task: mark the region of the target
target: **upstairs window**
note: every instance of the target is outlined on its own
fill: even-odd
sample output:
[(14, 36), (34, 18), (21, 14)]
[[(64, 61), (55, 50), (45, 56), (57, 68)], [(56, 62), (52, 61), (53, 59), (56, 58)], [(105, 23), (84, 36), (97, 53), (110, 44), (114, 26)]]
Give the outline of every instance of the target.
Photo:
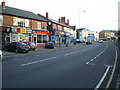
[(13, 25), (20, 27), (20, 28), (29, 27), (29, 20), (28, 19), (24, 19), (16, 17), (14, 17), (13, 20)]
[(42, 28), (41, 22), (37, 22), (37, 29), (41, 29), (41, 26)]
[(25, 27), (25, 22), (24, 21), (20, 21), (19, 23), (18, 21), (18, 27), (23, 28)]

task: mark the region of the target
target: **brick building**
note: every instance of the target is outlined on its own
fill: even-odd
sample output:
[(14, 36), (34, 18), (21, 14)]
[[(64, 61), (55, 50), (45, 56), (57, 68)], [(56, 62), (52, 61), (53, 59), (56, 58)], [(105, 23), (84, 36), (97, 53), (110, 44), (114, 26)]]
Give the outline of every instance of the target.
[(105, 41), (108, 40), (115, 40), (116, 39), (116, 35), (117, 31), (113, 30), (101, 30), (103, 31), (99, 32), (99, 39), (101, 39)]
[(63, 43), (67, 40), (69, 40), (70, 42), (71, 38), (70, 40), (71, 36), (72, 36), (76, 38), (76, 35), (73, 34), (76, 34), (75, 31), (76, 33), (75, 29), (71, 28), (69, 24), (69, 22), (68, 18), (66, 23), (65, 17), (62, 17), (57, 20), (59, 21), (53, 20), (55, 19), (50, 18), (48, 12), (46, 12), (46, 16), (44, 16), (40, 14), (37, 15), (44, 17), (43, 18), (48, 20), (47, 27), (48, 31), (52, 33), (52, 34), (49, 35), (50, 40), (55, 42), (56, 44), (59, 43)]
[(50, 34), (48, 30), (47, 29), (47, 20), (37, 15), (32, 12), (27, 11), (11, 7), (5, 6), (5, 2), (2, 2), (2, 4), (0, 6), (2, 9), (0, 13), (0, 20), (2, 23), (1, 27), (2, 31), (2, 42), (3, 48), (4, 50), (4, 46), (9, 43), (13, 42), (17, 42), (21, 40), (29, 41), (34, 42), (35, 42), (36, 45), (40, 45), (40, 44), (44, 43), (49, 40), (49, 39), (48, 35)]

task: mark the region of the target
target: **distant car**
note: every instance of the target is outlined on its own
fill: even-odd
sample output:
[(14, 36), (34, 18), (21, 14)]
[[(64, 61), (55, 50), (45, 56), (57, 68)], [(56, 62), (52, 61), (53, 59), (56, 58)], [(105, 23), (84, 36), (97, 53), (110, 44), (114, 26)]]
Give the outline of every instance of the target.
[(26, 44), (30, 47), (30, 50), (35, 50), (37, 47), (34, 42), (23, 42)]
[(17, 53), (20, 52), (29, 52), (30, 47), (26, 44), (22, 42), (13, 42), (11, 43), (6, 46), (6, 50), (13, 51)]
[(99, 43), (102, 43), (104, 41), (102, 40), (98, 40)]
[(82, 43), (82, 40), (81, 42), (78, 38), (76, 41), (76, 43)]
[(51, 41), (49, 41), (45, 43), (45, 48), (54, 48), (55, 46), (53, 42)]
[(92, 42), (90, 41), (86, 41), (86, 44), (92, 44)]

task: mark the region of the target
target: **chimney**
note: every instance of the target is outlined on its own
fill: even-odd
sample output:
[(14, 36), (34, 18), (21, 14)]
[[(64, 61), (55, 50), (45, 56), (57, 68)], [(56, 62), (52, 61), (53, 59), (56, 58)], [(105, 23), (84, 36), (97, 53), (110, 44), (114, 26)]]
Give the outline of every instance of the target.
[(69, 26), (69, 19), (67, 19), (67, 23)]
[(65, 17), (61, 17), (61, 23), (65, 24)]
[(61, 19), (59, 17), (58, 22), (61, 23)]
[(2, 5), (2, 9), (5, 9), (5, 2), (3, 0)]
[(48, 12), (46, 12), (46, 17), (48, 20)]

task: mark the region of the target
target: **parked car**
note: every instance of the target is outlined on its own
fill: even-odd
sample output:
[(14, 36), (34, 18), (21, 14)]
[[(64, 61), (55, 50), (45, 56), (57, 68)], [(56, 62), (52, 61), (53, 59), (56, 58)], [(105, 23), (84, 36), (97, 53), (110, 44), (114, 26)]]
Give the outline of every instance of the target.
[(30, 47), (30, 50), (35, 50), (37, 47), (34, 42), (23, 42), (26, 44)]
[(51, 41), (49, 41), (45, 43), (45, 48), (54, 48), (55, 46), (53, 42)]
[(22, 42), (13, 42), (11, 43), (6, 46), (6, 50), (13, 51), (17, 53), (20, 52), (29, 52), (30, 47), (26, 44)]
[(90, 41), (86, 41), (86, 44), (92, 44), (92, 42)]

